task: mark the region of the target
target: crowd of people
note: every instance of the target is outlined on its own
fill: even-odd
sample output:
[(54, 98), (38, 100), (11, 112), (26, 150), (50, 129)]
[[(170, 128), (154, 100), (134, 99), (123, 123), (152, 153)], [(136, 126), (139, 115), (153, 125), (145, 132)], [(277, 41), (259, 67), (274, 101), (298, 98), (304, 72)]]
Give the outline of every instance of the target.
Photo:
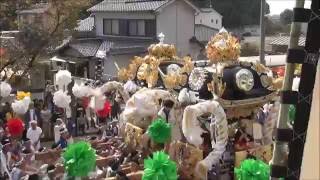
[[(45, 152), (49, 149), (58, 150), (66, 149), (69, 144), (73, 143), (73, 138), (80, 135), (81, 137), (92, 134), (96, 135), (100, 134), (102, 139), (113, 137), (118, 135), (118, 122), (115, 118), (112, 122), (111, 116), (103, 119), (97, 117), (95, 113), (89, 108), (86, 109), (78, 104), (74, 107), (75, 111), (71, 117), (68, 117), (63, 109), (58, 108), (49, 102), (41, 100), (34, 99), (30, 104), (27, 112), (22, 116), (14, 113), (9, 102), (4, 103), (1, 107), (0, 112), (0, 137), (2, 150), (1, 155), (1, 170), (0, 179), (7, 178), (18, 180), (16, 173), (20, 174), (19, 178), (24, 174), (20, 171), (18, 172), (15, 170), (23, 164), (25, 170), (29, 168), (30, 172), (35, 172), (36, 175), (39, 170), (26, 166), (25, 167), (27, 161), (34, 160), (37, 153)], [(12, 138), (8, 130), (7, 123), (17, 118), (22, 120), (24, 124), (24, 131), (20, 138)]]

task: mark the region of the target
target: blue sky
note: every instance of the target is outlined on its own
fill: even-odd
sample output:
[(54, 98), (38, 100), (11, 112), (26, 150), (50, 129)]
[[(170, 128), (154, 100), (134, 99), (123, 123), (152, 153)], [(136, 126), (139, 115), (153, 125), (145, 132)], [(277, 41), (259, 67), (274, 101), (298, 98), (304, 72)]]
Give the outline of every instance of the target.
[[(272, 15), (279, 14), (286, 9), (293, 9), (293, 8), (295, 5), (295, 0), (266, 0), (267, 2), (270, 6), (270, 14)], [(311, 1), (310, 0), (306, 0), (305, 5), (306, 8), (310, 8)]]

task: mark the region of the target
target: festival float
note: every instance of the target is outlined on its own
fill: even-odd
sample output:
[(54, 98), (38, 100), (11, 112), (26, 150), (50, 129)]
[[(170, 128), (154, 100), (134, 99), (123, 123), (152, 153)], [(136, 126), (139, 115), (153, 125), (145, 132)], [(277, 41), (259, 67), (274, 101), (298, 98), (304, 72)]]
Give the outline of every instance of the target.
[[(194, 61), (188, 56), (181, 58), (177, 56), (175, 46), (164, 43), (164, 34), (159, 35), (160, 43), (151, 45), (148, 49), (148, 54), (144, 57), (135, 56), (127, 67), (118, 68), (118, 81), (111, 81), (99, 86), (91, 86), (75, 83), (71, 89), (66, 88), (72, 83), (72, 75), (66, 70), (60, 70), (56, 75), (57, 88), (53, 96), (53, 101), (56, 106), (63, 109), (67, 117), (71, 107), (71, 94), (83, 102), (83, 108), (88, 112), (94, 112), (99, 119), (109, 117), (112, 106), (110, 101), (114, 100), (125, 106), (118, 120), (110, 122), (117, 122), (120, 127), (120, 134), (116, 137), (103, 136), (102, 138), (92, 137), (70, 145), (64, 150), (49, 149), (35, 154), (35, 161), (42, 165), (44, 172), (40, 173), (43, 178), (54, 178), (99, 179), (103, 178), (114, 179), (125, 177), (135, 180), (172, 179), (215, 179), (220, 178), (235, 179), (268, 179), (270, 171), (268, 164), (272, 156), (271, 147), (274, 128), (279, 106), (277, 92), (281, 85), (281, 78), (275, 79), (271, 70), (256, 62), (239, 61), (240, 47), (239, 41), (224, 29), (210, 40), (206, 48), (209, 61)], [(11, 106), (17, 114), (24, 114), (30, 101), (30, 93), (18, 92), (17, 99)], [(14, 119), (8, 125), (11, 133), (19, 139), (24, 127), (20, 119)], [(7, 84), (1, 83), (2, 95), (8, 95), (9, 88)]]
[[(279, 79), (275, 79), (271, 70), (258, 63), (239, 61), (240, 45), (237, 39), (230, 34), (223, 28), (218, 34), (211, 39), (207, 46), (208, 61), (192, 61), (191, 57), (180, 58), (176, 56), (176, 51), (173, 45), (164, 44), (164, 34), (159, 35), (160, 43), (151, 45), (148, 50), (148, 54), (144, 57), (134, 57), (127, 68), (120, 68), (118, 74), (119, 79), (124, 83), (125, 90), (132, 95), (126, 104), (120, 120), (124, 130), (125, 142), (134, 149), (138, 149), (149, 154), (155, 151), (163, 150), (169, 154), (171, 159), (177, 163), (179, 177), (183, 179), (210, 179), (225, 176), (234, 177), (233, 167), (240, 167), (241, 162), (249, 157), (255, 157), (262, 160), (256, 163), (268, 163), (272, 156), (271, 151), (272, 136), (278, 107), (277, 98), (277, 91), (280, 87)], [(264, 105), (273, 115), (259, 122), (261, 118)], [(171, 137), (166, 135), (168, 130), (163, 120), (171, 126)], [(158, 141), (166, 136), (167, 141)]]

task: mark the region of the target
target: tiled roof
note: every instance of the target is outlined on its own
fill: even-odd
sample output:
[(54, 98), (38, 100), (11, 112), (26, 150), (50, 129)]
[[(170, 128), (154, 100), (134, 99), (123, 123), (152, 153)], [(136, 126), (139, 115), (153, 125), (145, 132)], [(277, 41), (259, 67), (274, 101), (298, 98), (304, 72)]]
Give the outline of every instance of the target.
[(93, 30), (94, 26), (94, 17), (89, 17), (87, 18), (79, 21), (81, 22), (78, 23), (78, 27), (75, 28), (76, 31), (83, 32), (89, 32)]
[(103, 11), (122, 12), (126, 12), (145, 11), (154, 11), (156, 10), (170, 1), (171, 0), (104, 0), (104, 1), (88, 9), (88, 11), (95, 12)]
[(68, 46), (72, 39), (72, 36), (71, 36), (67, 37), (67, 38), (63, 40), (61, 44), (54, 49), (57, 50), (58, 50), (63, 48), (67, 46)]
[(196, 24), (195, 27), (195, 37), (201, 42), (208, 42), (211, 38), (213, 36), (220, 31), (217, 29), (212, 28), (201, 24)]
[(108, 54), (116, 55), (123, 54), (136, 54), (143, 53), (147, 51), (147, 49), (152, 42), (150, 40), (140, 41), (131, 40), (129, 39), (125, 41), (123, 40), (119, 41), (115, 40), (103, 39), (81, 39), (79, 40), (74, 40), (73, 42), (69, 42), (68, 45), (61, 46), (59, 50), (60, 54), (64, 54), (64, 50), (68, 50), (67, 51), (71, 49), (75, 50), (80, 53), (82, 57), (94, 57), (103, 58)]
[(113, 45), (113, 42), (107, 41), (103, 41), (100, 46), (95, 55), (95, 57), (102, 58), (106, 57), (107, 51), (108, 53)]
[(101, 41), (95, 40), (78, 40), (80, 41), (73, 42), (69, 44), (70, 47), (76, 50), (82, 55), (85, 57), (94, 57), (96, 55), (97, 51), (99, 48), (101, 44)]
[[(270, 44), (271, 45), (286, 46), (288, 46), (290, 41), (290, 37), (288, 36), (282, 36), (280, 37), (275, 37)], [(301, 37), (300, 35), (298, 45), (301, 46), (305, 46), (305, 37)]]

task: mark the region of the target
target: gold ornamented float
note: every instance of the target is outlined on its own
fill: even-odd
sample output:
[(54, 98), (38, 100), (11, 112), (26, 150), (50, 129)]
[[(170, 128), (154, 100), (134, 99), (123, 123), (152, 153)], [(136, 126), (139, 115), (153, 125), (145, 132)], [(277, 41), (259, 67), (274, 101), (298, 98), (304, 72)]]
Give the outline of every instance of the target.
[[(256, 121), (256, 117), (262, 107), (275, 99), (278, 87), (271, 70), (256, 62), (239, 61), (240, 51), (240, 42), (223, 28), (219, 33), (210, 40), (206, 48), (209, 60), (201, 61), (194, 61), (188, 56), (181, 58), (176, 55), (176, 48), (172, 45), (164, 44), (164, 35), (160, 34), (160, 43), (151, 45), (148, 50), (148, 54), (144, 57), (134, 57), (128, 67), (119, 69), (118, 76), (121, 81), (125, 83), (124, 88), (132, 95), (126, 103), (125, 109), (121, 115), (121, 123), (131, 128), (125, 132), (126, 139), (132, 139), (143, 142), (129, 144), (135, 148), (150, 149), (154, 147), (144, 141), (151, 141), (141, 134), (141, 129), (146, 135), (149, 125), (159, 116), (167, 120), (173, 127), (171, 141), (166, 142), (163, 148), (170, 153), (172, 159), (178, 162), (179, 173), (180, 177), (188, 179), (206, 179), (209, 170), (216, 166), (222, 158), (231, 139), (236, 139), (234, 129), (247, 130), (251, 125), (251, 132), (247, 132), (254, 140), (259, 140), (259, 145), (269, 145), (272, 134), (274, 119), (259, 125)], [(183, 151), (204, 153), (191, 153), (187, 156)], [(167, 101), (171, 101), (171, 106), (166, 107)], [(268, 143), (264, 143), (264, 139), (269, 139)], [(178, 151), (182, 151), (179, 159)]]

